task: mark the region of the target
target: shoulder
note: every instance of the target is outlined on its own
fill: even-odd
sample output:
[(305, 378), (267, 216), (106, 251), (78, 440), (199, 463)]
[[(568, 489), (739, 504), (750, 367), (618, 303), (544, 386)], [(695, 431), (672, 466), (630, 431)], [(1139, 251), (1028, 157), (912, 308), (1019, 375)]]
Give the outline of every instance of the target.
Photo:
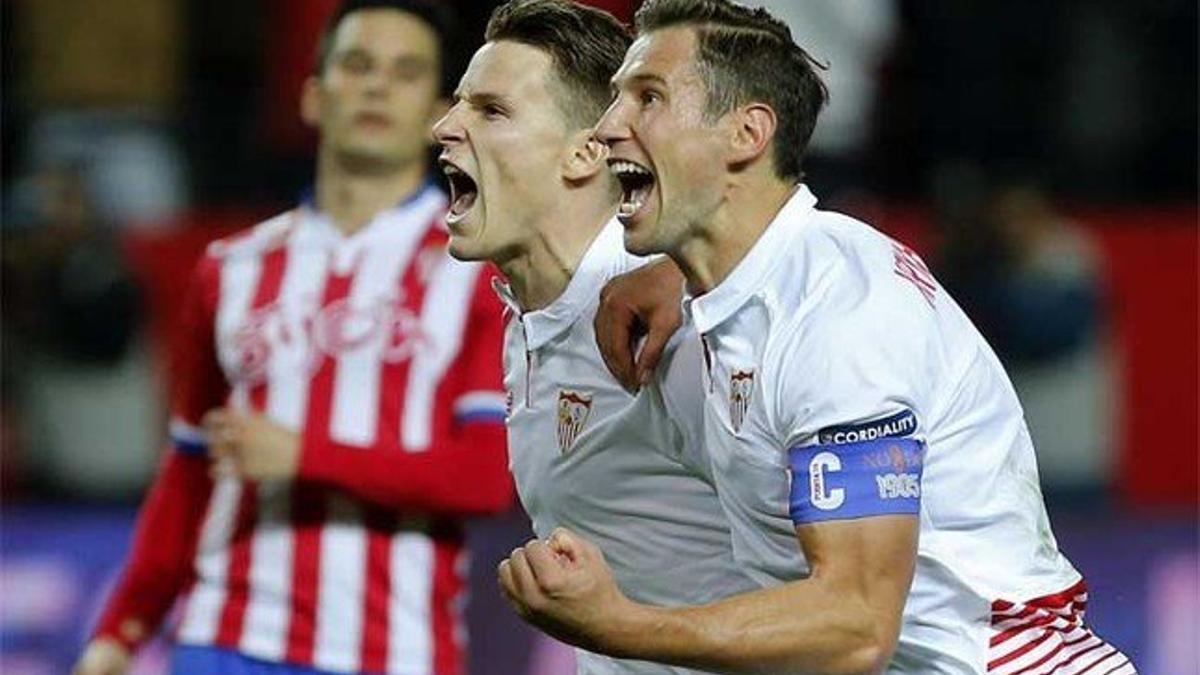
[(300, 209), (294, 209), (279, 214), (240, 232), (211, 242), (205, 252), (205, 257), (217, 262), (224, 260), (252, 256), (257, 256), (285, 246), (288, 238), (298, 225), (302, 216)]
[(287, 211), (235, 233), (210, 242), (192, 267), (192, 286), (200, 291), (208, 302), (215, 301), (214, 296), (218, 293), (222, 268), (231, 261), (256, 259), (275, 250), (285, 247), (289, 235), (294, 229), (299, 215), (297, 211)]
[(774, 331), (794, 349), (802, 349), (808, 354), (829, 357), (849, 356), (859, 349), (899, 353), (919, 345), (934, 327), (934, 311), (941, 292), (916, 253), (860, 221), (834, 212), (818, 211), (802, 236), (802, 244), (794, 248), (783, 280), (774, 284), (777, 321)]
[(795, 413), (832, 424), (893, 410), (893, 404), (916, 409), (926, 397), (924, 384), (932, 364), (937, 327), (933, 307), (923, 290), (896, 270), (910, 253), (907, 248), (851, 217), (820, 211), (794, 252), (792, 287), (800, 290), (777, 298), (766, 365), (775, 375), (780, 414), (784, 419)]

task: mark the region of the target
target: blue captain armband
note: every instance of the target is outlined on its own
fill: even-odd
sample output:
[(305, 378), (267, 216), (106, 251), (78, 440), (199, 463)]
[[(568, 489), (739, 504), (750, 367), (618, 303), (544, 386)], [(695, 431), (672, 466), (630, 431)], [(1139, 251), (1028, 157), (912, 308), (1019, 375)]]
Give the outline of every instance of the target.
[(918, 514), (920, 505), (921, 483), (925, 451), (924, 442), (911, 438), (881, 438), (856, 443), (830, 444), (794, 447), (788, 450), (792, 479), (790, 498), (790, 513), (792, 521), (797, 524), (895, 514)]

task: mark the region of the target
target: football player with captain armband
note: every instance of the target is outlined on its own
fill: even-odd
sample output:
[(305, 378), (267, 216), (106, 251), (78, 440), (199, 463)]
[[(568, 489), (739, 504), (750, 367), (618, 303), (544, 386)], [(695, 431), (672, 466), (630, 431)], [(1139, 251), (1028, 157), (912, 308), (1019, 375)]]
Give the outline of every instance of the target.
[[(548, 547), (510, 557), (506, 593), (526, 618), (562, 639), (613, 655), (738, 673), (1058, 674), (1127, 675), (1136, 669), (1126, 656), (1092, 632), (1082, 620), (1088, 592), (1080, 575), (1057, 548), (1040, 492), (1034, 452), (1015, 393), (992, 350), (912, 251), (853, 218), (821, 209), (804, 183), (800, 160), (826, 94), (811, 60), (774, 16), (724, 0), (647, 0), (637, 14), (638, 34), (614, 80), (616, 96), (595, 134), (609, 146), (623, 191), (619, 215), (631, 253), (667, 252), (686, 279), (682, 329), (701, 347), (704, 443), (719, 497), (731, 524), (734, 556), (764, 589), (688, 607), (669, 607), (636, 601), (621, 594), (597, 549), (581, 533), (559, 532)], [(680, 287), (678, 273), (664, 263), (633, 272), (625, 288)], [(629, 349), (628, 343), (604, 348), (607, 354)]]

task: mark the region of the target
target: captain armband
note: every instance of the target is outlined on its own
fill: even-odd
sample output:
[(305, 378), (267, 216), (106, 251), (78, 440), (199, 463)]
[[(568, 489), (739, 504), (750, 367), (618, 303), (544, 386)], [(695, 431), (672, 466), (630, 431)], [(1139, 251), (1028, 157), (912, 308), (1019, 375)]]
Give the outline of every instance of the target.
[(833, 443), (793, 447), (788, 452), (792, 478), (790, 497), (790, 513), (792, 521), (797, 524), (895, 514), (919, 514), (925, 446), (922, 441), (912, 438), (878, 438), (871, 440), (839, 444)]

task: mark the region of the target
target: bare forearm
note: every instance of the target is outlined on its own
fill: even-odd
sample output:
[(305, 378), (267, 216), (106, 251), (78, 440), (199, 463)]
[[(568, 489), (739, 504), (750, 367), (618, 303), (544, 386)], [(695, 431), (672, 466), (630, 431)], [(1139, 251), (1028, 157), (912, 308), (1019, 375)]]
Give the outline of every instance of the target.
[(670, 663), (682, 666), (733, 673), (795, 673), (850, 674), (878, 672), (886, 663), (895, 643), (899, 623), (875, 610), (856, 595), (841, 593), (817, 580), (810, 579), (749, 593), (702, 606), (667, 608), (635, 605), (626, 619), (598, 639), (600, 649), (615, 656)]

